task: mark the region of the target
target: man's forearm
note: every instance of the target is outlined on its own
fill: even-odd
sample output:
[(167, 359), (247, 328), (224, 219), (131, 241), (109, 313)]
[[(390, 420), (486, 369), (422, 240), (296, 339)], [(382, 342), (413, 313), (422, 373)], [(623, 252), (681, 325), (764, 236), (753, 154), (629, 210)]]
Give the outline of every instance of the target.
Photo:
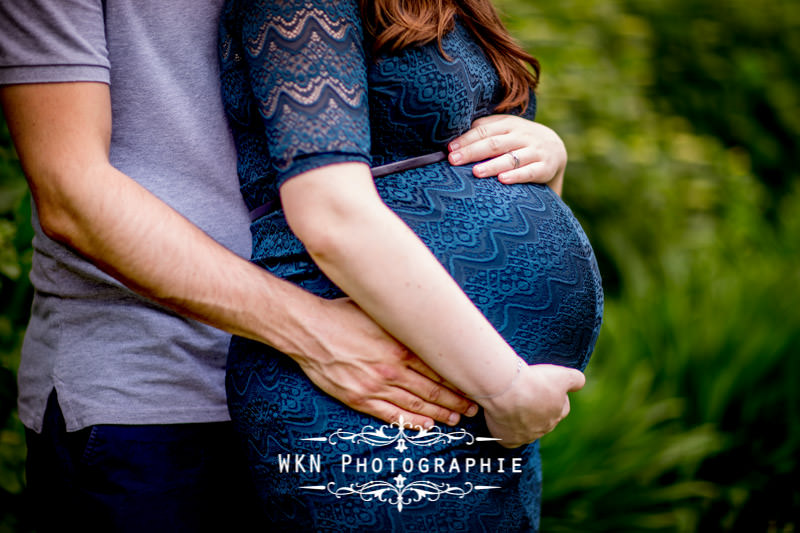
[[(297, 288), (273, 277), (223, 247), (139, 184), (110, 165), (107, 157), (110, 134), (110, 105), (95, 105), (96, 100), (108, 99), (107, 89), (103, 84), (62, 85), (56, 86), (5, 87), (2, 93), (6, 116), (36, 203), (42, 227), (48, 236), (67, 245), (132, 289), (180, 313), (227, 331), (271, 344), (288, 353), (297, 353), (290, 340), (300, 332), (295, 308), (314, 306), (314, 298)], [(86, 93), (92, 98), (88, 105), (79, 104)]]
[[(294, 340), (308, 332), (300, 331), (309, 320), (299, 314), (312, 313), (319, 299), (293, 285), (271, 275), (226, 249), (148, 191), (109, 165), (101, 165), (85, 172), (97, 174), (79, 185), (73, 184), (69, 189), (71, 197), (46, 200), (40, 192), (37, 199), (43, 228), (48, 235), (66, 244), (133, 290), (179, 313), (232, 333), (270, 344), (291, 356), (300, 352)], [(100, 189), (81, 191), (80, 187), (92, 188), (99, 183), (103, 184)]]
[[(64, 243), (133, 290), (177, 312), (229, 332), (270, 344), (296, 360), (317, 386), (351, 406), (385, 420), (396, 420), (401, 414), (416, 424), (430, 423), (430, 417), (446, 422), (454, 412), (466, 413), (470, 403), (436, 383), (438, 377), (351, 304), (321, 299), (272, 275), (226, 249), (138, 183), (110, 165), (108, 158), (111, 124), (109, 87), (99, 83), (66, 83), (0, 87), (0, 99), (36, 203), (42, 228), (49, 237)], [(385, 379), (385, 368), (392, 369), (393, 380)], [(425, 400), (439, 397), (435, 405)]]

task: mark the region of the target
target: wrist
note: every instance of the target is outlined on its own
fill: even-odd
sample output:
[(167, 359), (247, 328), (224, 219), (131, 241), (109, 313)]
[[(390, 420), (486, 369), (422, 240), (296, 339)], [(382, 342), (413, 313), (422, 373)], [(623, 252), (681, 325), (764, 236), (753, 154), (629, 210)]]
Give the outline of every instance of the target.
[(283, 280), (270, 276), (254, 286), (261, 290), (253, 291), (259, 293), (253, 305), (248, 308), (250, 318), (253, 322), (250, 326), (255, 334), (251, 337), (262, 343), (269, 345), (285, 354), (302, 366), (308, 365), (310, 361), (320, 354), (327, 354), (319, 347), (324, 343), (325, 329), (337, 312), (329, 302)]
[(489, 394), (472, 394), (471, 398), (477, 402), (486, 409), (492, 411), (503, 411), (505, 407), (509, 405), (509, 402), (513, 403), (514, 391), (521, 376), (524, 370), (528, 365), (522, 358), (517, 356), (515, 359), (513, 373), (510, 378), (507, 378), (504, 385), (500, 388)]

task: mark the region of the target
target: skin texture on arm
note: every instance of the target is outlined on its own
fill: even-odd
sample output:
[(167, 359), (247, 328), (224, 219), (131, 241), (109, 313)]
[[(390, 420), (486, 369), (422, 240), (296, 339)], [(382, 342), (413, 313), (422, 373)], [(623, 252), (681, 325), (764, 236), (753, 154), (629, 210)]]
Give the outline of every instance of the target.
[(436, 382), (440, 379), (430, 368), (393, 339), (348, 299), (327, 302), (271, 275), (230, 252), (129, 177), (116, 170), (108, 160), (111, 125), (109, 86), (99, 83), (58, 83), (5, 86), (0, 91), (0, 100), (35, 201), (43, 229), (48, 236), (67, 245), (130, 288), (175, 311), (232, 333), (267, 343), (291, 356), (320, 388), (354, 408), (390, 422), (402, 417), (416, 424), (430, 425), (433, 419), (453, 424), (455, 412), (465, 413), (472, 404)]
[[(360, 163), (341, 163), (321, 167), (291, 178), (280, 187), (281, 199), (288, 223), (320, 268), (345, 292), (378, 323), (457, 387), (475, 398), (493, 396), (479, 402), (486, 410), (490, 428), (505, 446), (517, 446), (534, 440), (553, 428), (569, 411), (567, 392), (581, 388), (585, 379), (580, 371), (549, 365), (525, 365), (518, 371), (518, 357), (414, 233), (380, 200), (367, 165)], [(514, 387), (505, 391), (513, 379)]]

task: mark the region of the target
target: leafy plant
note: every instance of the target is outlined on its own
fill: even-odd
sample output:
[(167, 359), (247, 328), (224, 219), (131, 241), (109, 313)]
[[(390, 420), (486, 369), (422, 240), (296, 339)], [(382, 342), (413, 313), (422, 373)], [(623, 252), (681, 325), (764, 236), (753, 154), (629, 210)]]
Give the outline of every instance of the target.
[(24, 481), (23, 468), (25, 453), (24, 430), (16, 414), (16, 375), (23, 332), (30, 308), (31, 288), (27, 275), (30, 268), (32, 231), (30, 225), (30, 203), (26, 185), (11, 145), (7, 129), (0, 114), (0, 531), (19, 531), (22, 527), (18, 513), (21, 506)]
[[(607, 297), (605, 319), (585, 390), (574, 395), (573, 412), (543, 443), (545, 477), (542, 531), (793, 531), (798, 525), (800, 467), (796, 458), (800, 445), (799, 399), (794, 383), (800, 374), (796, 352), (800, 334), (800, 271), (797, 267), (800, 199), (795, 191), (797, 167), (785, 163), (797, 157), (781, 139), (797, 120), (790, 104), (800, 90), (771, 103), (785, 130), (762, 125), (737, 129), (738, 139), (729, 136), (730, 121), (757, 122), (763, 117), (712, 103), (746, 100), (755, 86), (798, 87), (791, 60), (797, 50), (788, 29), (794, 26), (798, 9), (782, 2), (761, 13), (759, 5), (710, 1), (701, 6), (682, 0), (661, 3), (612, 1), (597, 3), (574, 0), (556, 3), (505, 0), (498, 3), (509, 16), (510, 27), (543, 64), (539, 119), (563, 135), (570, 154), (564, 197), (584, 224), (600, 260)], [(758, 146), (775, 145), (784, 170), (780, 193), (764, 170)], [(737, 78), (750, 66), (730, 62), (730, 55), (749, 57), (752, 64), (770, 65), (746, 85)], [(704, 21), (713, 23), (715, 34), (681, 30)], [(704, 72), (697, 63), (715, 61), (733, 68)], [(740, 34), (759, 34), (770, 46), (768, 52)], [(784, 19), (770, 26), (764, 20), (780, 12)], [(696, 99), (680, 106), (687, 94)]]

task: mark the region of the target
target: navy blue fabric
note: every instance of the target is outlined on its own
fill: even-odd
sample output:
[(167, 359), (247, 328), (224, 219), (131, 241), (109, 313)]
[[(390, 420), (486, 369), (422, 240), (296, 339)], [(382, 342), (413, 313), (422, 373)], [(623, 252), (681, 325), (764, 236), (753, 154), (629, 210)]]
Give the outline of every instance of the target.
[(76, 432), (67, 432), (55, 392), (49, 398), (42, 434), (27, 430), (28, 457), (26, 469), (29, 497), (37, 506), (30, 509), (31, 519), (40, 532), (73, 530), (96, 532), (171, 532), (240, 531), (254, 522), (262, 520), (250, 479), (230, 423), (127, 426), (105, 425), (92, 426)]
[[(443, 39), (444, 57), (434, 43), (374, 58), (367, 54), (356, 1), (231, 1), (223, 13), (221, 43), (223, 96), (239, 151), (239, 170), (244, 200), (252, 208), (277, 198), (279, 184), (301, 172), (336, 160), (365, 161), (380, 165), (444, 149), (446, 142), (468, 129), (474, 119), (492, 113), (501, 94), (497, 73), (469, 32), (459, 23)], [(231, 416), (246, 445), (264, 507), (274, 527), (306, 531), (534, 531), (538, 528), (541, 475), (538, 443), (510, 451), (491, 441), (466, 443), (468, 439), (442, 438), (428, 446), (395, 447), (358, 440), (329, 439), (337, 430), (359, 434), (371, 427), (383, 435), (398, 435), (397, 428), (380, 429), (381, 422), (350, 409), (319, 391), (287, 356), (254, 342), (234, 337), (229, 354), (227, 386)], [(474, 179), (471, 166), (457, 167), (441, 162), (385, 176), (375, 181), (382, 199), (416, 232), (500, 333), (528, 363), (554, 363), (584, 369), (599, 333), (603, 301), (600, 277), (591, 247), (572, 211), (548, 187), (540, 185), (504, 186), (494, 179)], [(252, 225), (254, 263), (327, 299), (343, 294), (315, 265), (287, 225), (281, 210), (256, 219)], [(494, 461), (489, 471), (398, 471), (388, 467), (392, 459), (439, 460), (465, 466), (470, 458)], [(392, 491), (416, 482), (434, 483), (439, 488), (399, 506), (389, 501)], [(490, 435), (480, 414), (449, 431), (483, 438)], [(317, 470), (281, 469), (279, 458), (291, 455), (321, 460)], [(378, 463), (382, 468), (356, 472), (343, 467), (344, 458)], [(498, 460), (520, 462), (521, 470), (513, 472), (498, 466)], [(386, 491), (365, 496), (362, 487), (386, 487)], [(535, 98), (524, 116), (534, 117)]]

